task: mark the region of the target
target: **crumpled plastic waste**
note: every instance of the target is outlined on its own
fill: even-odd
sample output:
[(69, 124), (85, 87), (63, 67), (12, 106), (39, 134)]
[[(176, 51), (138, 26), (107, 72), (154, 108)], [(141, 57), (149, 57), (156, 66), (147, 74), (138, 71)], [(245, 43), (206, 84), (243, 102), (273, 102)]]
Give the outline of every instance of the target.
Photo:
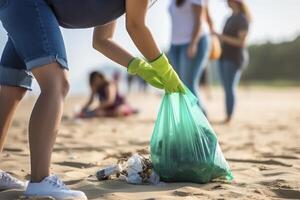
[(100, 181), (109, 179), (111, 176), (116, 175), (120, 180), (124, 180), (128, 183), (133, 184), (144, 184), (146, 183), (156, 185), (161, 184), (160, 179), (160, 178), (157, 173), (153, 170), (152, 164), (150, 159), (144, 157), (138, 154), (133, 154), (135, 155), (131, 156), (123, 166), (119, 165), (112, 165), (98, 171), (97, 171), (96, 175), (98, 180)]
[(112, 165), (98, 171), (97, 170), (96, 176), (99, 181), (110, 179), (108, 178), (113, 175), (117, 175), (121, 173), (122, 169), (123, 168), (119, 165)]
[(135, 184), (139, 184), (143, 182), (143, 178), (139, 174), (143, 172), (143, 167), (141, 155), (140, 157), (138, 154), (134, 154), (133, 156), (129, 158), (126, 164), (127, 164), (127, 168), (126, 166), (127, 172), (127, 176), (126, 180), (128, 183)]
[(133, 156), (129, 158), (126, 164), (127, 173), (127, 177), (126, 180), (128, 183), (135, 184), (148, 183), (153, 184), (157, 184), (161, 181), (159, 177), (154, 170), (153, 170), (151, 161), (137, 154), (134, 154)]

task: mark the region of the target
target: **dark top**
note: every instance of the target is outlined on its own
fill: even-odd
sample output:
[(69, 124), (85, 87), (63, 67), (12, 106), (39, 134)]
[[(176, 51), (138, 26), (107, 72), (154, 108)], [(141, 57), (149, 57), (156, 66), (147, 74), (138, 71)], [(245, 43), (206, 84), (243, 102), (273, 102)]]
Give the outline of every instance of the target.
[[(108, 82), (103, 86), (98, 88), (97, 93), (98, 97), (100, 101), (106, 101), (108, 98), (108, 92), (107, 92), (109, 88), (108, 88), (110, 83)], [(116, 96), (116, 97), (114, 102), (112, 106), (108, 107), (107, 110), (111, 110), (115, 109), (119, 106), (123, 104), (124, 104), (124, 99), (118, 92), (118, 90)]]
[(52, 9), (57, 18), (59, 23), (62, 27), (69, 28), (88, 28), (106, 24), (116, 19), (125, 13), (125, 0), (45, 0), (49, 5)]
[[(249, 27), (249, 22), (245, 15), (241, 13), (238, 14), (230, 16), (226, 22), (223, 32), (224, 35), (232, 36), (234, 37), (238, 37), (238, 33), (241, 31), (248, 31)], [(242, 66), (246, 58), (247, 52), (246, 48), (239, 47), (233, 46), (227, 43), (223, 42), (222, 45), (222, 51), (221, 60), (224, 59), (228, 59), (234, 62), (240, 67)]]

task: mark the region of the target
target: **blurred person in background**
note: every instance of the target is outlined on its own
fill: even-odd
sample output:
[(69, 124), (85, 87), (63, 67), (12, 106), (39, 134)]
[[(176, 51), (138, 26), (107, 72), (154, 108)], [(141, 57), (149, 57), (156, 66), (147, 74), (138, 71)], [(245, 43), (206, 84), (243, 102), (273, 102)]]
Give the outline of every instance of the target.
[(199, 88), (199, 80), (206, 65), (208, 64), (211, 46), (211, 39), (210, 35), (213, 25), (209, 12), (208, 7), (209, 0), (172, 0), (169, 8), (172, 22), (171, 45), (168, 55), (170, 60), (179, 76), (186, 85), (199, 99), (199, 104), (205, 114), (206, 112), (203, 104), (200, 99)]
[(227, 20), (223, 30), (223, 34), (217, 34), (222, 43), (222, 54), (219, 63), (219, 71), (225, 94), (226, 112), (227, 116), (224, 122), (227, 123), (231, 121), (235, 105), (236, 91), (237, 86), (239, 82), (242, 70), (248, 63), (249, 58), (247, 49), (246, 48), (246, 40), (248, 35), (249, 27), (251, 20), (251, 15), (249, 9), (244, 0), (228, 0), (228, 7), (232, 10), (232, 14)]
[[(132, 115), (137, 113), (137, 110), (133, 109), (126, 101), (124, 97), (119, 94), (118, 87), (118, 79), (115, 79), (109, 82), (101, 72), (95, 71), (90, 73), (89, 79), (89, 83), (91, 91), (91, 93), (88, 101), (82, 110), (78, 117), (81, 118), (104, 117), (120, 117)], [(91, 106), (93, 103), (96, 96), (99, 100), (99, 105), (95, 108), (91, 110)]]

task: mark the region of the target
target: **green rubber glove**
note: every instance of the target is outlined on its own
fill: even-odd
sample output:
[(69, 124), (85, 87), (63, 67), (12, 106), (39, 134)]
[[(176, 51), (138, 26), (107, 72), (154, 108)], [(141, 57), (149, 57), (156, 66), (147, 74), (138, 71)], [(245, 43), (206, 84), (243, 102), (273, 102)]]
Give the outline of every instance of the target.
[(162, 82), (160, 77), (158, 76), (156, 72), (151, 66), (151, 65), (142, 59), (138, 58), (135, 58), (129, 63), (128, 68), (128, 73), (132, 75), (137, 75), (153, 86), (160, 89), (164, 89), (164, 86)]
[(153, 68), (161, 78), (162, 81), (165, 87), (166, 92), (170, 93), (175, 92), (185, 93), (184, 85), (183, 84), (179, 78), (177, 74), (169, 62), (165, 54), (162, 54), (160, 57), (150, 63)]

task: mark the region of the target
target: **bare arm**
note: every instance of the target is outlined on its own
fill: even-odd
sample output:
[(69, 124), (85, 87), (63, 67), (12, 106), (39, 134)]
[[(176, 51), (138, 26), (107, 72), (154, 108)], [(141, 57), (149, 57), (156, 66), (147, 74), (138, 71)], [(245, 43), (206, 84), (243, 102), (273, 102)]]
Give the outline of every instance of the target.
[(116, 26), (116, 22), (115, 21), (108, 24), (94, 28), (93, 39), (93, 47), (104, 55), (110, 59), (123, 66), (127, 67), (129, 63), (133, 58), (133, 56), (127, 51), (115, 42), (113, 41), (113, 37), (115, 30)]
[(135, 45), (144, 56), (147, 60), (151, 61), (157, 58), (161, 53), (161, 52), (154, 39), (150, 31), (146, 25), (145, 22), (148, 5), (148, 0), (126, 0), (126, 28)]
[(240, 31), (238, 35), (238, 37), (234, 37), (226, 35), (223, 35), (225, 34), (219, 36), (220, 39), (225, 43), (238, 47), (244, 47), (246, 46), (246, 42), (248, 33), (248, 31)]
[[(151, 61), (157, 58), (161, 53), (150, 31), (145, 24), (146, 13), (147, 13), (148, 0), (126, 0), (126, 28), (129, 34), (136, 46), (144, 56), (147, 59)], [(108, 24), (101, 26), (99, 26), (94, 29), (93, 40), (93, 47), (104, 55), (110, 59), (123, 66), (127, 67), (129, 63), (134, 57), (127, 51), (115, 42), (113, 40), (113, 36), (115, 31), (116, 25), (115, 21)]]
[(204, 7), (202, 6), (197, 5), (193, 5), (193, 11), (195, 24), (194, 25), (192, 37), (191, 43), (195, 44), (199, 44), (198, 43), (200, 39), (201, 28), (202, 22), (202, 16), (204, 11)]
[(189, 58), (194, 58), (198, 50), (198, 43), (200, 39), (201, 28), (202, 22), (202, 16), (204, 11), (204, 7), (202, 6), (197, 5), (193, 5), (194, 23), (193, 31), (191, 40), (189, 45), (187, 54)]

